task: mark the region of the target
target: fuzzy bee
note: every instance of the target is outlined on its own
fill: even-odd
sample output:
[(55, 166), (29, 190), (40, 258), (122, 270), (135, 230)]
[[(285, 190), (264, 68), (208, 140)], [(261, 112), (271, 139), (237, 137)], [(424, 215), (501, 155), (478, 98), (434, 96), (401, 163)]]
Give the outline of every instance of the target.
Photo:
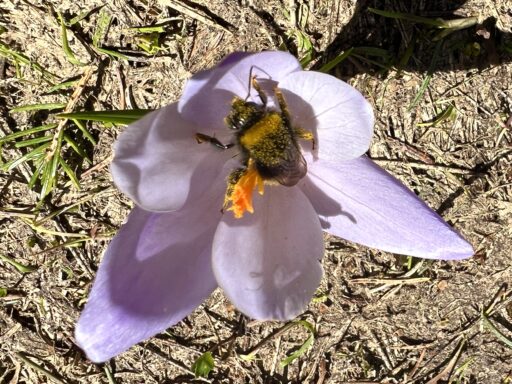
[[(235, 132), (235, 143), (241, 152), (243, 168), (234, 170), (228, 179), (228, 185), (224, 207), (232, 203), (235, 207), (235, 216), (242, 217), (237, 212), (236, 207), (239, 196), (235, 196), (239, 185), (243, 191), (241, 200), (249, 198), (249, 204), (239, 203), (247, 206), (242, 208), (242, 214), (244, 210), (252, 211), (251, 197), (246, 196), (257, 184), (261, 193), (263, 193), (263, 181), (270, 184), (274, 181), (284, 186), (294, 186), (307, 174), (307, 164), (301, 152), (297, 139), (305, 139), (314, 142), (313, 136), (311, 132), (292, 126), (287, 104), (281, 91), (276, 86), (274, 93), (280, 111), (267, 107), (267, 97), (254, 76), (251, 80), (251, 85), (257, 92), (262, 102), (261, 104), (235, 97), (232, 102), (230, 112), (225, 121), (228, 127)], [(229, 148), (232, 144), (224, 145), (214, 138), (203, 134), (197, 134), (196, 139), (200, 142), (207, 141), (220, 148)]]
[(293, 186), (307, 173), (307, 165), (301, 153), (300, 147), (297, 141), (298, 138), (313, 140), (312, 133), (291, 126), (291, 121), (286, 102), (280, 90), (276, 88), (274, 92), (281, 112), (267, 108), (267, 97), (254, 77), (251, 84), (259, 94), (262, 104), (247, 101), (237, 97), (233, 99), (231, 112), (226, 119), (227, 126), (236, 131), (235, 135), (237, 144), (241, 151), (243, 158), (243, 164), (247, 166), (249, 159), (253, 159), (256, 169), (264, 180), (274, 180), (285, 186)]

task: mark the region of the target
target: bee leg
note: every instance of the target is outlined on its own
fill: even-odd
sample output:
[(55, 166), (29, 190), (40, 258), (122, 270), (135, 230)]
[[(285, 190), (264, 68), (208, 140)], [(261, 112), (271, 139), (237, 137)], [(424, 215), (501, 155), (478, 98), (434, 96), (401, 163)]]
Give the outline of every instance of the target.
[(228, 208), (230, 203), (230, 199), (233, 194), (236, 185), (241, 178), (246, 172), (248, 168), (238, 168), (231, 172), (227, 180), (227, 187), (225, 196), (222, 209), (221, 210), (222, 214)]
[(266, 95), (257, 81), (256, 76), (252, 76), (251, 81), (251, 83), (254, 89), (257, 91), (258, 95), (262, 102), (264, 107), (266, 107), (267, 103), (267, 95)]
[(217, 138), (204, 134), (200, 133), (196, 133), (195, 136), (196, 141), (200, 144), (201, 143), (207, 142), (213, 145), (218, 148), (223, 149), (228, 149), (234, 146), (234, 144), (232, 143), (226, 144), (222, 144)]
[(279, 88), (275, 87), (274, 89), (274, 93), (279, 105), (281, 112), (282, 116), (286, 119), (285, 123), (288, 125), (292, 124), (291, 123), (291, 119), (289, 111), (288, 106), (284, 97), (281, 90)]
[(312, 150), (316, 149), (315, 148), (316, 142), (314, 136), (312, 132), (299, 127), (294, 127), (294, 132), (297, 137), (301, 139), (311, 141), (312, 143)]
[[(274, 90), (275, 95), (281, 110), (281, 113), (285, 120), (285, 124), (288, 126), (291, 126), (291, 119), (287, 103), (280, 89), (276, 87)], [(312, 149), (315, 150), (315, 141), (313, 133), (302, 128), (298, 127), (293, 127), (294, 134), (301, 139), (307, 140), (312, 142)]]

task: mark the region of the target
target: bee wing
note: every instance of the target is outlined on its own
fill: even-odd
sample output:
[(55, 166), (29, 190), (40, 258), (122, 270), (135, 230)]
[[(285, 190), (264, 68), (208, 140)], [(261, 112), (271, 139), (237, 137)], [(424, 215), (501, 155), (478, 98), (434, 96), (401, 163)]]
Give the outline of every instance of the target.
[(275, 175), (273, 178), (280, 184), (284, 186), (294, 186), (306, 175), (307, 171), (307, 164), (299, 149), (292, 145), (286, 152), (287, 156), (287, 159), (282, 161), (275, 169)]

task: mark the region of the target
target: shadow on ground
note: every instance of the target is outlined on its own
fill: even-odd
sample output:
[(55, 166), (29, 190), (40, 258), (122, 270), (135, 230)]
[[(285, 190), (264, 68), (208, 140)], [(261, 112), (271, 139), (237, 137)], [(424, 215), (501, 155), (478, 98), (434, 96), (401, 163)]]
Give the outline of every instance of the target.
[(386, 17), (371, 12), (370, 8), (391, 12), (398, 12), (435, 19), (451, 20), (464, 18), (468, 13), (477, 17), (481, 10), (465, 10), (463, 13), (459, 10), (467, 1), (418, 1), (406, 2), (398, 0), (359, 0), (352, 18), (342, 29), (325, 50), (322, 59), (313, 66), (312, 70), (316, 70), (353, 47), (353, 54), (335, 69), (337, 77), (348, 78), (360, 73), (384, 73), (391, 67), (418, 72), (430, 71), (435, 72), (459, 69), (468, 70), (473, 68), (482, 69), (512, 61), (512, 34), (497, 28), (494, 17), (484, 17), (477, 24), (465, 29), (454, 31), (447, 36), (436, 41), (436, 37), (442, 30), (423, 24)]

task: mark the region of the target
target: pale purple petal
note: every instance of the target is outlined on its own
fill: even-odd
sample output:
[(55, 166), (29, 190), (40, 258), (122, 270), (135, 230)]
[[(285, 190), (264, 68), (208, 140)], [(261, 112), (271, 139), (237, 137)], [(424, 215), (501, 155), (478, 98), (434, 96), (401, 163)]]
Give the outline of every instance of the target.
[(211, 246), (214, 232), (221, 215), (216, 201), (205, 199), (195, 206), (191, 205), (177, 212), (169, 213), (151, 213), (135, 207), (128, 220), (111, 242), (102, 261), (87, 303), (76, 328), (76, 342), (93, 362), (102, 362), (124, 351), (133, 345), (154, 335), (177, 323), (195, 309), (217, 286), (211, 267)]
[(225, 213), (214, 237), (213, 250), (213, 267), (219, 286), (224, 289), (226, 295), (240, 311), (252, 318), (263, 320), (275, 319), (280, 320), (292, 319), (305, 309), (319, 284), (322, 274), (320, 260), (323, 255), (323, 241), (320, 223), (313, 208), (299, 188), (293, 187), (271, 186), (266, 188), (264, 196), (256, 195), (254, 199), (254, 214), (246, 213), (242, 219), (235, 219), (230, 211)]
[[(208, 143), (197, 144), (195, 133), (202, 132), (200, 128), (184, 120), (177, 111), (176, 104), (171, 104), (146, 116), (127, 127), (118, 139), (114, 147), (115, 155), (111, 168), (114, 181), (120, 190), (126, 194), (140, 206), (146, 210), (163, 212), (176, 210), (182, 207), (186, 201), (196, 199), (209, 188), (210, 184), (218, 177), (223, 165), (234, 154), (233, 150), (221, 150)], [(221, 141), (227, 138), (218, 136)]]
[(222, 67), (227, 65), (231, 65), (236, 63), (242, 59), (254, 54), (254, 52), (245, 52), (237, 51), (239, 52), (234, 52), (225, 56), (219, 63), (216, 67)]
[(332, 161), (341, 161), (358, 157), (367, 151), (372, 137), (374, 121), (374, 116), (370, 103), (362, 96), (360, 92), (348, 84), (332, 76), (317, 72), (302, 71), (291, 73), (279, 82), (279, 86), (283, 93), (287, 102), (294, 126), (303, 128), (314, 133), (316, 138), (317, 156), (322, 159)]
[(322, 160), (310, 161), (308, 176), (301, 181), (299, 185), (309, 198), (319, 215), (325, 231), (348, 240), (385, 251), (426, 258), (447, 260), (469, 258), (473, 253), (473, 248), (436, 213), (400, 182), (365, 156), (336, 164), (329, 163)]
[[(275, 83), (292, 72), (301, 70), (300, 63), (289, 53), (277, 51), (267, 51), (246, 56), (232, 64), (226, 64), (209, 71), (194, 75), (187, 83), (179, 103), (179, 110), (185, 118), (199, 125), (215, 130), (227, 129), (224, 120), (231, 108), (231, 103), (234, 96), (246, 98), (251, 90), (251, 99), (257, 102), (261, 102), (252, 88), (250, 90), (250, 76), (256, 76), (263, 84), (267, 78)], [(272, 100), (269, 100), (269, 107), (273, 107)]]

